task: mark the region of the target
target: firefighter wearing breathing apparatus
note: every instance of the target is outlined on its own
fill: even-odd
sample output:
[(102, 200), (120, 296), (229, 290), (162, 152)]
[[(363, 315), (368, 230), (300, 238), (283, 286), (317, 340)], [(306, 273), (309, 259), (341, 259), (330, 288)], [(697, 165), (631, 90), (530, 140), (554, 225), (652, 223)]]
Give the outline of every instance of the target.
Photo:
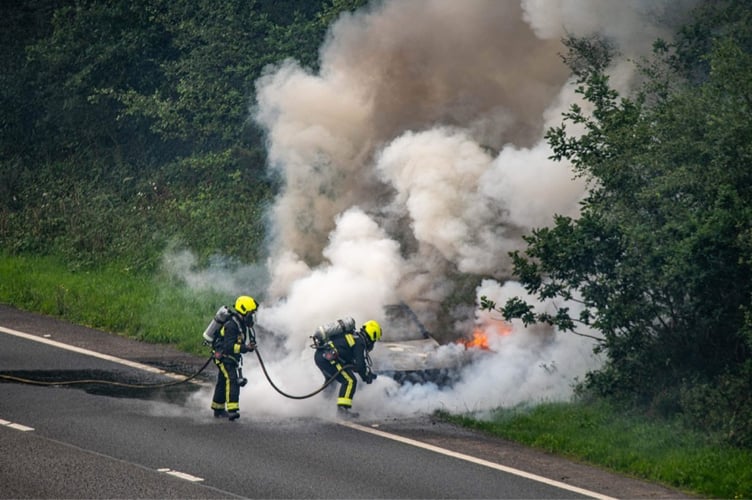
[(344, 417), (357, 417), (357, 413), (351, 411), (353, 399), (356, 389), (357, 383), (354, 373), (358, 373), (360, 377), (366, 384), (370, 384), (376, 378), (376, 374), (371, 371), (371, 363), (369, 352), (373, 349), (375, 342), (381, 338), (382, 331), (378, 322), (372, 320), (365, 322), (359, 330), (355, 332), (355, 321), (351, 318), (346, 318), (326, 325), (320, 326), (312, 337), (316, 351), (314, 357), (315, 363), (327, 380), (335, 376), (340, 385), (337, 402), (338, 414)]
[(239, 389), (248, 382), (242, 376), (242, 354), (255, 351), (254, 315), (258, 305), (251, 296), (239, 296), (235, 302), (234, 309), (228, 308), (223, 309), (230, 314), (216, 333), (211, 344), (214, 362), (218, 369), (217, 380), (211, 405), (215, 418), (227, 417), (231, 421), (239, 418)]

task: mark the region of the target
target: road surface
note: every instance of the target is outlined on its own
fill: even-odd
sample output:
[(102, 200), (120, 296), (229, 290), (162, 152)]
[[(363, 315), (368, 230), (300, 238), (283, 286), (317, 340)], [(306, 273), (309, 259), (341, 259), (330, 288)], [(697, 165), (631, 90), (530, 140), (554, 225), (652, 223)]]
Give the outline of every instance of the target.
[[(305, 418), (242, 418), (237, 423), (215, 418), (203, 407), (200, 412), (192, 398), (203, 384), (209, 384), (213, 369), (189, 383), (145, 390), (102, 384), (50, 385), (55, 381), (97, 379), (137, 385), (174, 383), (173, 373), (192, 374), (207, 360), (183, 354), (164, 346), (154, 346), (0, 305), (0, 374), (10, 378), (0, 379), (0, 498), (669, 498), (687, 498), (679, 492), (598, 470), (437, 421), (428, 416), (403, 420), (346, 422)], [(21, 383), (19, 379), (43, 381), (41, 385)]]

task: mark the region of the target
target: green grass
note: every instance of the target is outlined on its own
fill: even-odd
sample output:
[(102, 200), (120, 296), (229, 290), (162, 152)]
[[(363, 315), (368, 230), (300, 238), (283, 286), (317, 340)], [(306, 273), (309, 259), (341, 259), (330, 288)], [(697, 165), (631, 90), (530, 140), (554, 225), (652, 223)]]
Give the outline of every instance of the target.
[[(480, 420), (471, 415), (441, 415), (447, 420), (577, 460), (714, 498), (752, 498), (752, 450), (735, 449), (721, 444), (711, 436), (689, 431), (676, 422), (666, 422), (623, 412), (602, 402), (595, 404), (573, 403), (552, 403), (496, 411), (487, 419)], [(218, 305), (230, 299), (217, 293), (194, 293), (166, 277), (146, 277), (116, 264), (96, 269), (71, 271), (61, 259), (4, 255), (0, 252), (0, 302), (148, 342), (172, 344), (184, 351), (200, 355), (206, 354), (199, 336)]]
[(657, 420), (623, 411), (602, 401), (595, 403), (546, 403), (535, 406), (498, 410), (487, 419), (480, 420), (471, 415), (440, 415), (447, 420), (517, 442), (580, 461), (597, 465), (632, 476), (662, 483), (685, 491), (716, 498), (752, 498), (752, 450), (737, 449), (721, 444), (720, 440), (684, 428), (680, 422)]
[(196, 354), (206, 354), (199, 336), (219, 305), (227, 301), (228, 297), (209, 292), (199, 293), (190, 291), (184, 286), (165, 277), (148, 277), (131, 272), (127, 267), (114, 264), (92, 270), (71, 270), (59, 259), (52, 257), (38, 257), (0, 255), (0, 302), (25, 310), (37, 312), (148, 342), (172, 344), (184, 351)]

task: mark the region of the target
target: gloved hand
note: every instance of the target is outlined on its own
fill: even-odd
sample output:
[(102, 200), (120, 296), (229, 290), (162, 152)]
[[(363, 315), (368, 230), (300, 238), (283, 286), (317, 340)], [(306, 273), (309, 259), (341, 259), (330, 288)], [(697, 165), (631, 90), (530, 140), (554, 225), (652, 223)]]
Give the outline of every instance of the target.
[(371, 384), (377, 377), (377, 375), (375, 373), (371, 372), (370, 371), (365, 380), (366, 384)]
[(247, 344), (244, 344), (241, 348), (241, 352), (243, 353), (252, 352), (255, 350), (256, 346), (255, 342), (252, 341)]

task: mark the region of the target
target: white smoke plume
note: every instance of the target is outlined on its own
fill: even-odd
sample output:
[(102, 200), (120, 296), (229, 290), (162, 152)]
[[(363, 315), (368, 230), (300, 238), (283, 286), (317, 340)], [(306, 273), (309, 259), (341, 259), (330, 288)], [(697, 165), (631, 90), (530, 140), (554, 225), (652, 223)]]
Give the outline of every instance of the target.
[[(406, 301), (444, 344), (437, 356), (468, 356), (463, 347), (449, 341), (480, 327), (489, 334), (490, 349), (475, 357), (451, 388), (397, 383), (382, 376), (370, 387), (360, 383), (354, 405), (375, 414), (407, 414), (438, 409), (479, 411), (526, 402), (569, 398), (573, 382), (598, 365), (590, 338), (516, 324), (498, 335), (499, 319), (475, 307), (482, 294), (500, 303), (525, 291), (511, 279), (508, 251), (523, 248), (522, 235), (551, 222), (554, 213), (576, 217), (586, 187), (566, 163), (554, 163), (543, 136), (548, 127), (561, 123), (561, 114), (577, 99), (561, 57), (561, 36), (599, 34), (611, 40), (622, 56), (613, 63), (612, 82), (619, 90), (628, 91), (635, 75), (632, 59), (647, 54), (654, 37), (669, 37), (674, 24), (699, 0), (523, 0), (519, 2), (491, 0), (415, 0), (375, 2), (369, 9), (340, 17), (332, 26), (320, 51), (320, 71), (314, 72), (290, 60), (268, 70), (258, 83), (253, 117), (267, 132), (270, 166), (281, 174), (285, 185), (271, 212), (274, 240), (267, 265), (270, 279), (258, 317), (260, 325), (284, 340), (284, 349), (268, 353), (268, 368), (278, 385), (297, 395), (317, 388), (324, 379), (315, 367), (309, 338), (316, 326), (347, 315), (359, 322), (381, 318), (384, 305)], [(243, 403), (259, 414), (305, 415), (326, 413), (335, 403), (323, 395), (306, 401), (286, 400), (264, 383), (258, 368), (250, 368), (256, 383), (244, 390)], [(475, 296), (461, 296), (468, 281), (476, 288)], [(386, 339), (400, 333), (385, 331)], [(259, 285), (249, 281), (245, 291)]]

